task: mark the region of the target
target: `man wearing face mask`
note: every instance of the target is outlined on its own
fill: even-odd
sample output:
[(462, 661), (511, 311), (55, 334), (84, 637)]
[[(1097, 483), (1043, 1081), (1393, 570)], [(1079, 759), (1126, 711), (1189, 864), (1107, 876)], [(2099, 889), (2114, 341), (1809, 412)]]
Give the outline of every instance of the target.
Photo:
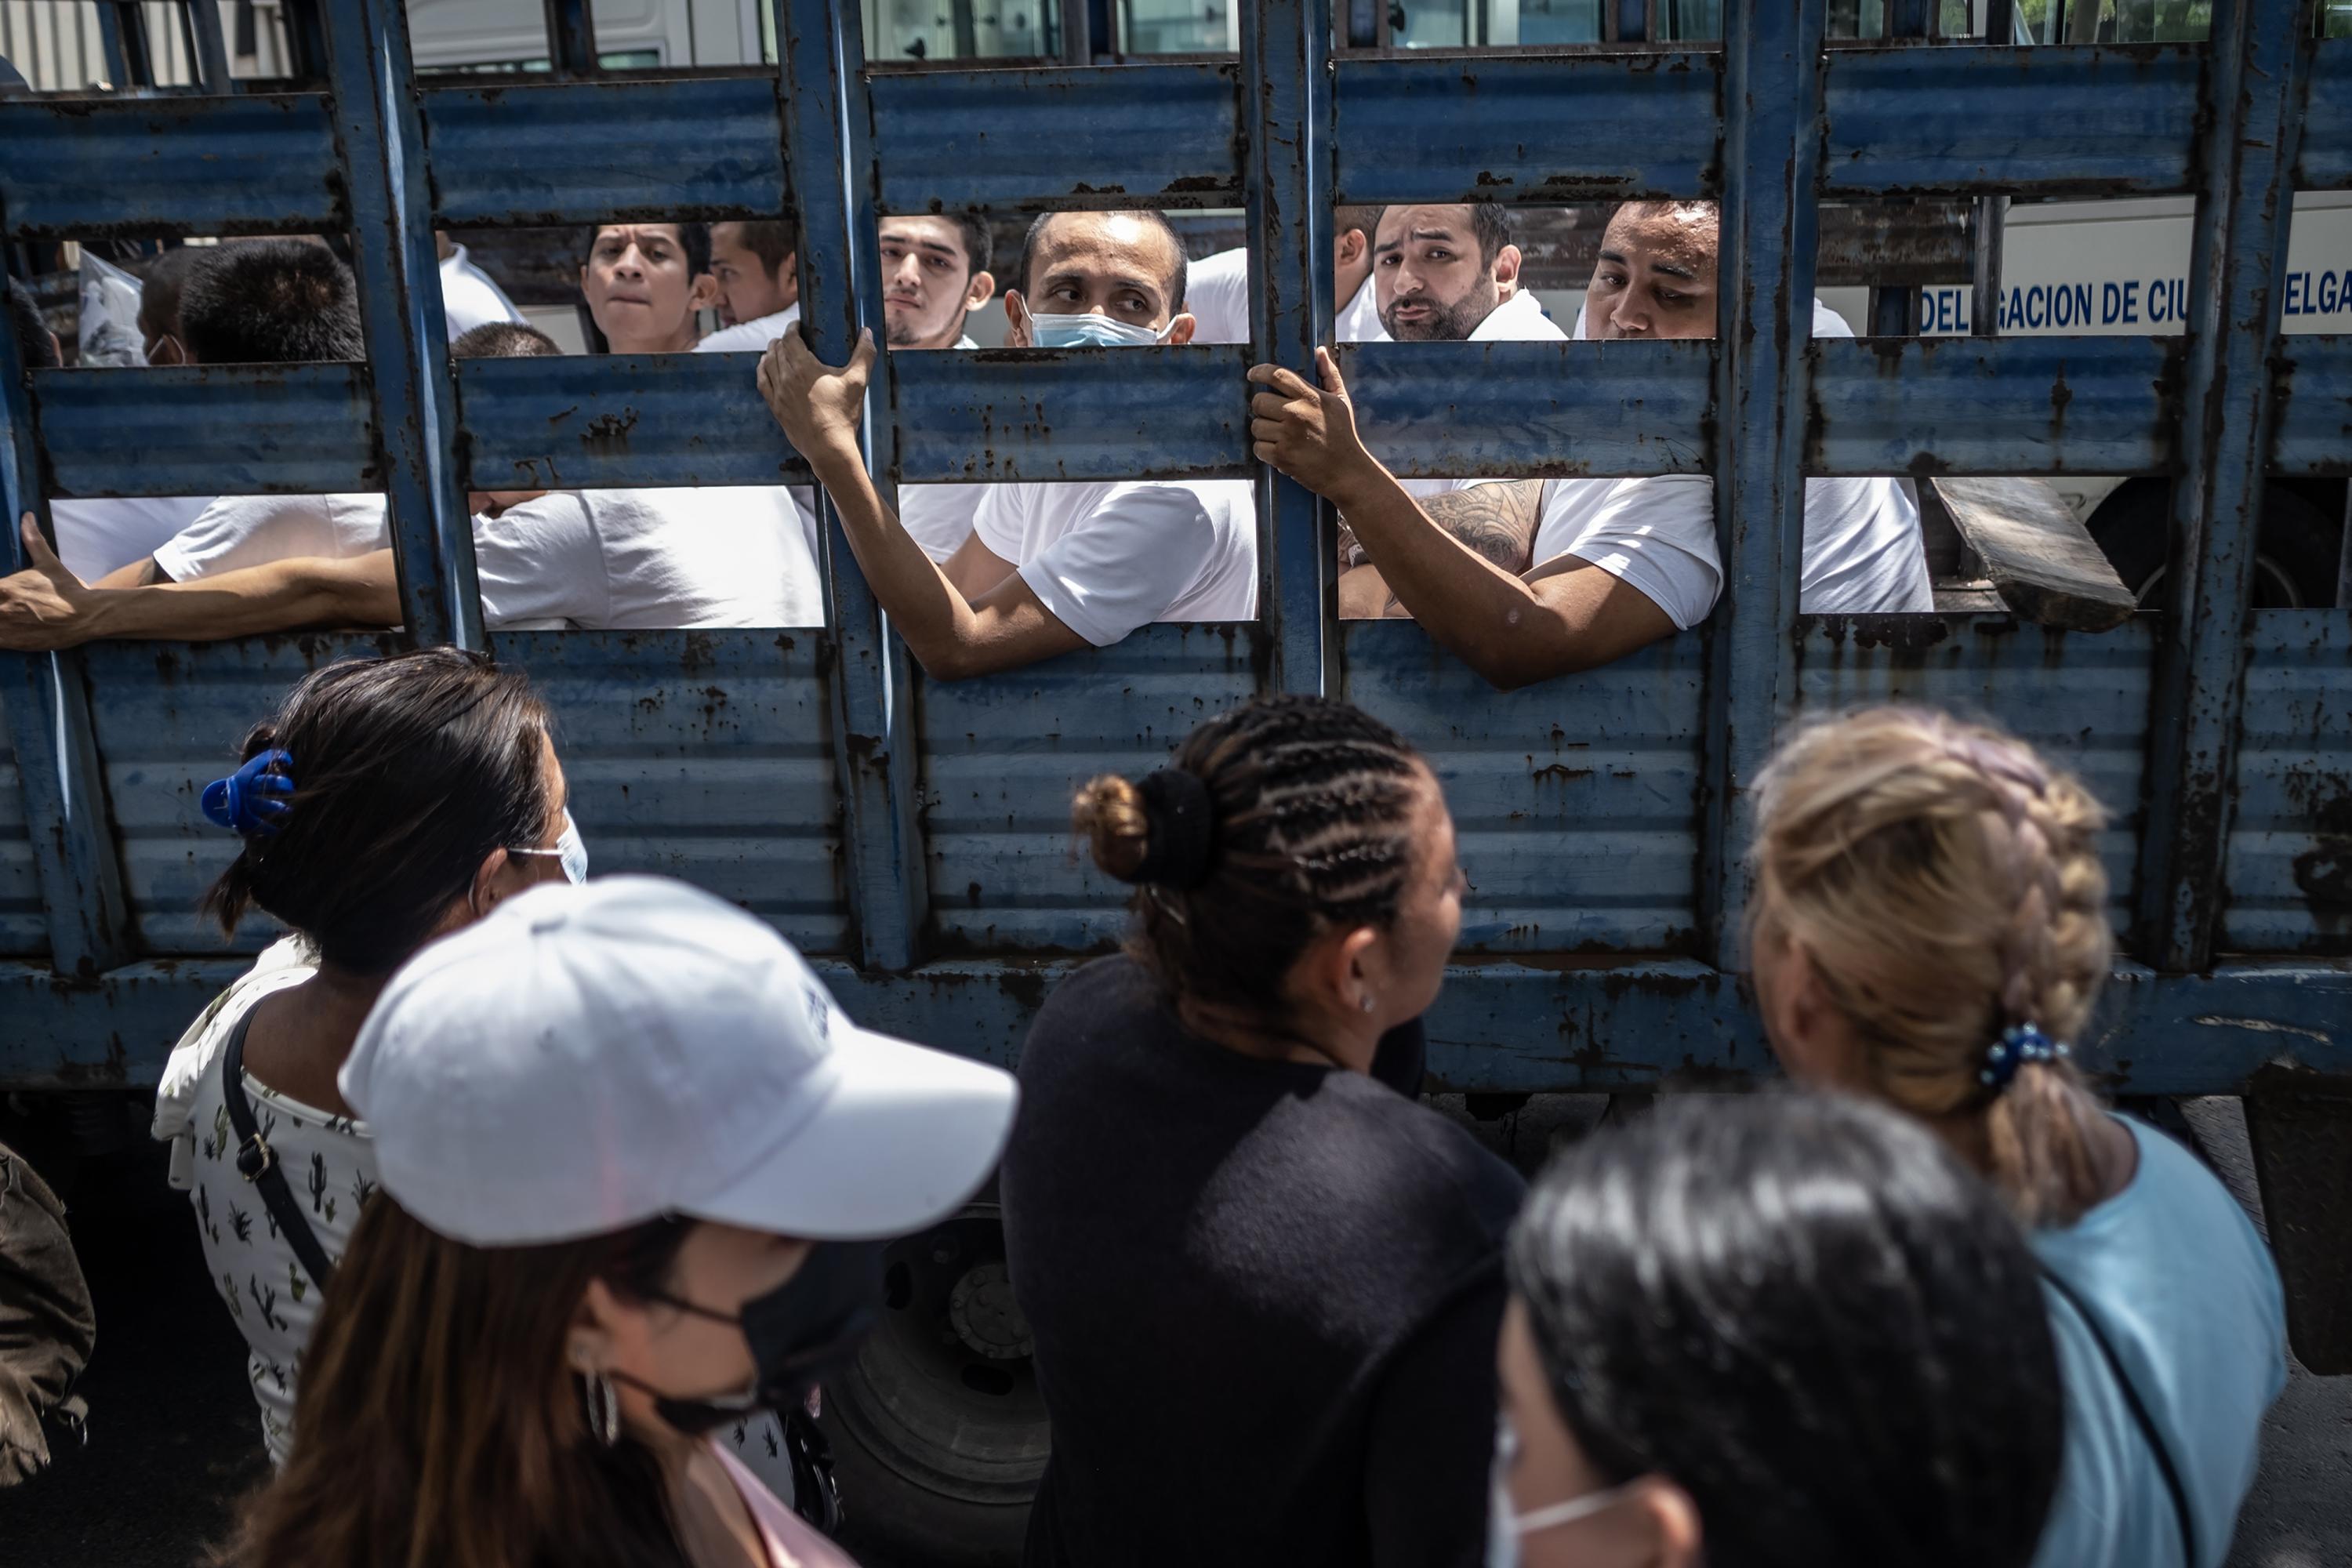
[[(942, 565), (935, 563), (879, 498), (858, 449), (859, 421), (877, 350), (867, 336), (846, 367), (825, 366), (796, 334), (772, 344), (760, 369), (760, 387), (778, 422), (828, 489), (867, 582), (918, 660), (933, 679), (952, 679), (1019, 667), (1083, 647), (1108, 646), (1151, 621), (1246, 620), (1256, 612), (1255, 486), (1244, 480), (993, 485), (978, 510), (971, 536)], [(1184, 310), (1185, 256), (1177, 235), (1156, 211), (1049, 214), (1031, 226), (1005, 304), (1009, 346), (1022, 348), (1131, 347), (1189, 342), (1194, 321)]]

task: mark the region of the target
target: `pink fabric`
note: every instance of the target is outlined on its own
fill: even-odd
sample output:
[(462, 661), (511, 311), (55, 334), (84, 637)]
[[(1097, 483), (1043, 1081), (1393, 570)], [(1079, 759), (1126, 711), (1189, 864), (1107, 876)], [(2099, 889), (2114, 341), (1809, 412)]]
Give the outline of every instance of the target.
[(715, 1441), (710, 1446), (736, 1486), (762, 1537), (771, 1568), (857, 1568), (853, 1559), (790, 1510), (724, 1444)]

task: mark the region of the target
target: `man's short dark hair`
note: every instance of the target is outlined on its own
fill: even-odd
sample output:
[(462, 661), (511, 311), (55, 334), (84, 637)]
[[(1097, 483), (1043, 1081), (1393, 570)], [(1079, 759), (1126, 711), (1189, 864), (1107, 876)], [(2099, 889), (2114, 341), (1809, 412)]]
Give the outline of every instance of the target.
[(992, 261), (992, 231), (987, 220), (980, 215), (967, 212), (948, 215), (957, 229), (967, 256), (967, 279), (980, 272), (989, 270)]
[(34, 368), (58, 368), (62, 363), (59, 348), (29, 289), (13, 277), (5, 281), (6, 309), (26, 364)]
[(496, 321), (477, 325), (453, 340), (449, 349), (454, 359), (486, 358), (560, 357), (562, 352), (551, 337), (532, 326)]
[(799, 244), (795, 221), (788, 218), (742, 220), (737, 223), (739, 243), (757, 257), (766, 276), (774, 279), (785, 262), (795, 257)]
[[(689, 279), (708, 273), (711, 270), (711, 247), (709, 226), (704, 223), (663, 220), (663, 226), (676, 229), (688, 264)], [(582, 258), (583, 266), (593, 256), (598, 237), (604, 227), (647, 226), (614, 221), (592, 226), (587, 230)]]
[(205, 247), (180, 246), (163, 251), (141, 269), (142, 291), (138, 327), (147, 337), (179, 336), (182, 330), (182, 300), (186, 282), (205, 253)]
[(1380, 218), (1385, 208), (1380, 205), (1339, 205), (1335, 209), (1332, 233), (1335, 240), (1352, 231), (1361, 231), (1366, 237), (1368, 250), (1376, 237)]
[(182, 340), (191, 357), (199, 363), (296, 363), (363, 360), (366, 356), (355, 283), (349, 268), (321, 244), (297, 238), (274, 238), (212, 247), (194, 267), (184, 286), (181, 305)]
[(1512, 243), (1513, 230), (1508, 208), (1492, 202), (1470, 203), (1473, 231), (1479, 251), (1482, 264), (1491, 268), (1503, 247)]
[[(1128, 216), (1159, 229), (1167, 238), (1175, 261), (1171, 275), (1163, 280), (1169, 295), (1169, 312), (1171, 318), (1183, 309), (1188, 269), (1188, 253), (1181, 237), (1161, 211), (1147, 208), (1121, 208), (1102, 216)], [(1031, 270), (1047, 226), (1060, 214), (1047, 213), (1037, 217), (1025, 233), (1016, 269), (1017, 285), (1025, 294), (1032, 291)]]

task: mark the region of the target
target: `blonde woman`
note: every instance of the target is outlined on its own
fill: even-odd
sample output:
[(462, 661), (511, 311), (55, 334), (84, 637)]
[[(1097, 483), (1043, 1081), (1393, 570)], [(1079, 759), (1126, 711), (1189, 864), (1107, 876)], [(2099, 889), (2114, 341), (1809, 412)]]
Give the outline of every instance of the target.
[(2031, 1233), (2067, 1385), (2068, 1441), (2058, 1495), (2037, 1561), (2047, 1568), (2211, 1568), (2226, 1558), (2237, 1512), (2256, 1469), (2262, 1415), (2284, 1384), (2283, 1293), (2275, 1268), (2252, 1226), (2217, 1179), (2170, 1138), (2105, 1110), (2071, 1059), (2113, 954), (2105, 876), (2095, 848), (2105, 814), (2083, 784), (2011, 736), (1929, 711), (1881, 708), (1813, 726), (1786, 743), (1763, 777), (1748, 938), (1757, 997), (1776, 1054), (1795, 1079), (1878, 1098), (1918, 1118), (1992, 1183)]

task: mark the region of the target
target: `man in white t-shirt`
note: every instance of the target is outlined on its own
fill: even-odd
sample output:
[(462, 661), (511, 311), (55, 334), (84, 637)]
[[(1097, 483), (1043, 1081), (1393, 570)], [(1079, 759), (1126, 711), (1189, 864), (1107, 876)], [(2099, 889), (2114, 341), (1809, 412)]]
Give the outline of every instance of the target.
[[(1344, 513), (1364, 562), (1341, 576), (1342, 615), (1407, 614), (1497, 686), (1508, 688), (1606, 663), (1704, 618), (1722, 586), (1711, 477), (1700, 475), (1486, 482), (1418, 502), (1360, 447), (1344, 386), (1326, 356), (1319, 388), (1272, 365), (1254, 368), (1253, 435), (1258, 456), (1334, 501)], [(1627, 204), (1607, 227), (1588, 298), (1588, 317), (1612, 339), (1711, 337), (1716, 318), (1716, 215), (1709, 205)], [(1807, 613), (1890, 613), (1933, 609), (1915, 500), (1892, 480), (1808, 480), (1801, 606)]]
[(760, 352), (800, 318), (796, 229), (791, 218), (720, 222), (709, 227), (711, 267), (717, 284), (720, 327), (696, 345), (696, 353)]
[[(867, 584), (918, 660), (933, 679), (950, 679), (1016, 668), (1088, 646), (1108, 646), (1153, 620), (1234, 620), (1255, 616), (1256, 574), (1254, 487), (1247, 481), (997, 485), (989, 489), (971, 537), (944, 564), (934, 563), (879, 498), (858, 449), (858, 427), (877, 348), (866, 336), (847, 367), (824, 366), (795, 333), (772, 345), (761, 368), (760, 387), (786, 434), (828, 489)], [(1183, 311), (1186, 264), (1180, 238), (1156, 211), (1049, 214), (1031, 226), (1005, 306), (1010, 347), (1179, 345), (1191, 340), (1193, 319)]]
[(472, 328), (494, 323), (527, 324), (526, 320), (496, 282), (473, 263), (465, 246), (453, 242), (445, 231), (436, 231), (446, 337), (453, 342)]
[[(1334, 209), (1334, 341), (1351, 342), (1381, 341), (1387, 337), (1379, 321), (1377, 291), (1372, 282), (1371, 238), (1382, 209), (1376, 205), (1345, 205)], [(1201, 343), (1249, 342), (1251, 335), (1249, 258), (1246, 247), (1236, 247), (1189, 263), (1185, 298), (1187, 308), (1198, 323), (1192, 341)]]

